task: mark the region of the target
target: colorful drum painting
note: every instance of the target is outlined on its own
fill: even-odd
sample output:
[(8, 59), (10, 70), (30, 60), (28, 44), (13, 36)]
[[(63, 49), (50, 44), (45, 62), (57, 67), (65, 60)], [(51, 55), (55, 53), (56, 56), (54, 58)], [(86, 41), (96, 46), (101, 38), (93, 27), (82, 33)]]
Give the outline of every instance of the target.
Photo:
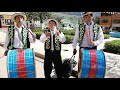
[(11, 78), (35, 78), (35, 73), (36, 75), (35, 70), (35, 58), (34, 54), (33, 49), (24, 49), (26, 50), (21, 49), (17, 49), (15, 50), (9, 50), (7, 59), (8, 77)]
[(104, 52), (101, 50), (87, 49), (83, 49), (82, 52), (82, 62), (81, 60), (82, 64), (80, 65), (82, 65), (80, 71), (80, 75), (79, 73), (78, 78), (104, 78), (105, 74), (106, 66), (106, 62)]

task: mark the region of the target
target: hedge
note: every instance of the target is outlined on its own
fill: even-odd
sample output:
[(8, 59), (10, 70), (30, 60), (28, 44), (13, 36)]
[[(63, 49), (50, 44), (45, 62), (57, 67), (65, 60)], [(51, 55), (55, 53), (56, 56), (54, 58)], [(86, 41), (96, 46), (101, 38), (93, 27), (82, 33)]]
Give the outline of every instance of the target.
[(110, 35), (108, 34), (104, 34), (104, 39), (109, 39)]
[(66, 42), (65, 40), (64, 44), (68, 44), (72, 43), (74, 36), (70, 35), (65, 35), (66, 39)]
[(39, 32), (43, 31), (40, 27), (38, 28), (39, 27), (35, 28), (34, 32)]
[(104, 51), (107, 52), (113, 53), (116, 54), (120, 54), (120, 40), (112, 40), (114, 41), (109, 41), (105, 43), (104, 47), (105, 47)]
[(62, 32), (66, 35), (75, 35), (75, 30), (59, 30)]
[(40, 37), (43, 32), (44, 31), (40, 31), (38, 32), (33, 32), (36, 34), (36, 38), (39, 39), (40, 39)]
[(66, 38), (66, 42), (65, 40), (64, 44), (68, 44), (72, 43), (75, 33), (75, 30), (61, 30), (59, 31), (63, 32)]

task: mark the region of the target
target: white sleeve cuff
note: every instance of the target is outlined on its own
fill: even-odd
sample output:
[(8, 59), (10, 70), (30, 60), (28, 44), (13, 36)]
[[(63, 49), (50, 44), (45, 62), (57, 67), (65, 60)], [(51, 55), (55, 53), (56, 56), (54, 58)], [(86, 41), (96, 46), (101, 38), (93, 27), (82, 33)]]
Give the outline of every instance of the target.
[(47, 38), (45, 34), (44, 33), (40, 36), (40, 40), (43, 44), (47, 39)]
[[(35, 43), (35, 41), (34, 41), (32, 36), (29, 32), (29, 39), (30, 43)], [(32, 34), (35, 36), (36, 36), (36, 34)]]
[(61, 32), (58, 37), (60, 42), (64, 43), (66, 40), (66, 39), (63, 33)]
[(97, 41), (94, 42), (96, 47), (97, 45), (98, 47), (98, 42)]

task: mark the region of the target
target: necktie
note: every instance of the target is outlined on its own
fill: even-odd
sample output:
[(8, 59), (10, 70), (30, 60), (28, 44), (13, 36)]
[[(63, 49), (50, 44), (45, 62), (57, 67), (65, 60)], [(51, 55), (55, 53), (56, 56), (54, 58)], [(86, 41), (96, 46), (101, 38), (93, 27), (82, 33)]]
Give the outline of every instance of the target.
[(51, 41), (52, 46), (52, 50), (54, 50), (53, 42), (54, 36), (53, 38), (54, 32), (52, 31), (51, 33), (52, 37), (52, 41), (51, 39), (52, 43)]

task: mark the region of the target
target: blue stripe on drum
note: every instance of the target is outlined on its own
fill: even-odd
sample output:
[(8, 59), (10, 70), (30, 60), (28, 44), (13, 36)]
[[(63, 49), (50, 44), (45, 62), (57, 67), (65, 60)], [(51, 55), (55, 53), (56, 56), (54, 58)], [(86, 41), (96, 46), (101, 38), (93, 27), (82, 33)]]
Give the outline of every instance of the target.
[(89, 77), (90, 67), (90, 51), (86, 49), (83, 49), (83, 54), (82, 67), (81, 78), (88, 78)]
[(26, 72), (27, 70), (26, 74), (27, 72), (27, 77), (30, 78), (35, 78), (35, 70), (34, 57), (33, 50), (31, 49), (25, 49), (25, 53), (26, 67)]
[(106, 68), (105, 60), (105, 56), (102, 50), (96, 50), (96, 52), (98, 60), (98, 67), (97, 71), (96, 78), (104, 78), (105, 74), (105, 66)]
[(15, 50), (11, 50), (9, 51), (8, 60), (8, 66), (9, 74), (9, 78), (17, 78), (18, 76), (17, 63), (17, 51)]

